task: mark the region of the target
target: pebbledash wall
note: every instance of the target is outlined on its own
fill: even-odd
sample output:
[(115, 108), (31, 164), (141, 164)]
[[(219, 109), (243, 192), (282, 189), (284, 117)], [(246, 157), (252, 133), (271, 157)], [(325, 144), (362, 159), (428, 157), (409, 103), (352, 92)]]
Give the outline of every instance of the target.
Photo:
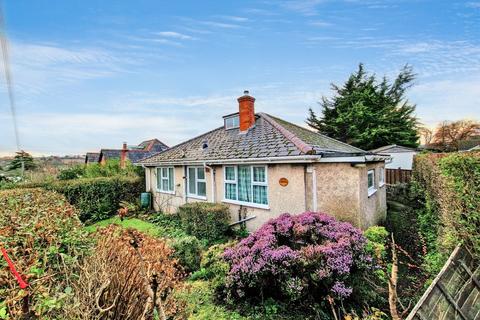
[[(247, 222), (247, 228), (252, 231), (257, 229), (268, 220), (286, 212), (295, 214), (307, 211), (316, 211), (328, 213), (343, 221), (347, 221), (363, 229), (379, 223), (385, 219), (386, 213), (386, 186), (379, 186), (379, 177), (378, 170), (384, 166), (384, 162), (366, 163), (362, 166), (353, 166), (349, 163), (278, 164), (269, 164), (267, 172), (268, 184), (268, 209), (255, 207), (255, 205), (242, 205), (248, 217), (255, 216), (257, 217)], [(155, 210), (170, 213), (174, 213), (181, 204), (198, 201), (213, 201), (227, 204), (230, 208), (232, 221), (238, 221), (240, 205), (232, 203), (224, 199), (224, 178), (223, 166), (216, 165), (206, 169), (205, 175), (206, 181), (206, 200), (187, 196), (185, 191), (186, 175), (184, 166), (174, 166), (174, 192), (170, 194), (157, 191), (156, 183), (156, 168), (146, 168), (146, 190), (153, 193), (153, 204)], [(375, 180), (376, 192), (368, 197), (367, 171), (371, 169), (375, 169)], [(288, 185), (282, 187), (279, 182), (282, 177), (288, 179)], [(313, 185), (316, 185), (316, 198), (313, 194)], [(212, 191), (212, 175), (214, 171), (214, 187)]]

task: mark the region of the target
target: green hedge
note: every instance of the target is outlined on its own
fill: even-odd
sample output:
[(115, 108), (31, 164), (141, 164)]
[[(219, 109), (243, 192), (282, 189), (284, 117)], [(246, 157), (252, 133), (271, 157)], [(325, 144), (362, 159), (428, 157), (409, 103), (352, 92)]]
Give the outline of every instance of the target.
[(43, 187), (48, 190), (53, 190), (64, 195), (70, 203), (76, 207), (79, 213), (80, 220), (86, 222), (93, 222), (105, 219), (115, 214), (121, 201), (134, 202), (138, 202), (139, 195), (144, 189), (143, 180), (139, 178), (127, 177), (100, 177), (102, 178), (81, 179), (58, 181), (46, 184)]
[(421, 233), (437, 255), (430, 257), (437, 270), (458, 242), (462, 242), (478, 257), (480, 257), (480, 152), (465, 152), (463, 153), (437, 154), (427, 154), (416, 156), (414, 164), (414, 186), (423, 194), (425, 201), (425, 209), (419, 212), (419, 221)]
[(229, 209), (226, 205), (213, 203), (199, 202), (184, 204), (186, 205), (180, 206), (178, 212), (183, 226), (188, 234), (196, 236), (197, 238), (206, 240), (210, 243), (223, 239), (228, 228), (230, 220), (230, 214)]

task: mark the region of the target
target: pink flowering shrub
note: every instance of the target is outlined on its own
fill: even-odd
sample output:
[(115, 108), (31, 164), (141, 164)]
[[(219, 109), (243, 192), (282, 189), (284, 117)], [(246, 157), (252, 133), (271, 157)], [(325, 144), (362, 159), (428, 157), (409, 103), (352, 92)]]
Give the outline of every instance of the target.
[(352, 277), (368, 270), (372, 265), (370, 256), (365, 253), (366, 240), (359, 229), (353, 227), (350, 223), (340, 222), (328, 215), (322, 213), (306, 212), (299, 215), (284, 214), (266, 223), (257, 231), (241, 241), (236, 246), (225, 251), (224, 258), (230, 265), (230, 270), (226, 279), (227, 299), (231, 301), (271, 298), (288, 301), (302, 301), (307, 298), (317, 300), (329, 296), (339, 299), (348, 298), (354, 291)]

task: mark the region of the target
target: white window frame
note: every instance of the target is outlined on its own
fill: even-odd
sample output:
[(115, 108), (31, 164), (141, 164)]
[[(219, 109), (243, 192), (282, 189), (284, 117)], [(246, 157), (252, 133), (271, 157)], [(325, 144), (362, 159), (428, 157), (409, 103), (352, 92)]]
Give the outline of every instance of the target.
[[(270, 209), (269, 204), (270, 203), (269, 198), (268, 173), (268, 165), (250, 165), (246, 164), (245, 166), (249, 166), (251, 171), (251, 175), (252, 179), (251, 184), (251, 198), (253, 202), (253, 185), (262, 186), (266, 187), (267, 200), (267, 204), (260, 204), (256, 203), (237, 200), (227, 199), (226, 196), (226, 184), (235, 184), (236, 186), (237, 195), (236, 197), (238, 200), (238, 165), (223, 165), (223, 176), (224, 180), (223, 185), (223, 198), (222, 202), (239, 205), (264, 209)], [(253, 181), (254, 174), (253, 173), (254, 167), (264, 168), (265, 172), (265, 182), (258, 182)], [(235, 174), (235, 180), (226, 180), (226, 167), (233, 167)]]
[[(207, 195), (203, 196), (204, 195), (198, 195), (198, 182), (202, 182), (205, 183), (205, 193), (207, 192), (206, 173), (205, 168), (202, 166), (187, 166), (187, 196), (190, 198), (194, 198), (203, 200), (207, 200)], [(193, 167), (195, 170), (195, 178), (194, 176), (195, 182), (195, 193), (190, 193), (190, 170), (188, 169), (192, 169)], [(198, 169), (202, 169), (204, 173), (204, 179), (199, 179), (198, 176)]]
[[(375, 170), (373, 169), (371, 169), (367, 171), (367, 183), (368, 193), (368, 197), (372, 196), (378, 190), (375, 187)], [(372, 178), (373, 184), (372, 186), (368, 186), (368, 178), (371, 173), (373, 176), (373, 180)]]
[[(230, 116), (225, 118), (224, 121), (225, 129), (227, 130), (232, 129), (239, 128), (240, 124), (240, 120), (239, 115), (233, 115), (235, 116)], [(238, 119), (237, 122), (237, 124), (233, 123), (232, 122), (232, 126), (227, 126), (227, 121), (235, 118)]]
[(385, 167), (380, 167), (379, 170), (379, 187), (383, 187), (385, 184)]
[[(166, 166), (162, 167), (156, 167), (156, 188), (157, 192), (169, 194), (175, 194), (175, 168), (171, 166)], [(172, 190), (166, 190), (162, 189), (163, 181), (164, 180), (170, 181), (171, 179), (174, 183), (172, 184), (173, 188)], [(163, 169), (167, 169), (167, 175), (165, 178), (162, 173)], [(169, 174), (170, 170), (168, 169), (172, 169), (173, 176), (171, 178)], [(160, 185), (159, 183), (158, 176), (160, 173)], [(166, 184), (170, 186), (170, 183)]]

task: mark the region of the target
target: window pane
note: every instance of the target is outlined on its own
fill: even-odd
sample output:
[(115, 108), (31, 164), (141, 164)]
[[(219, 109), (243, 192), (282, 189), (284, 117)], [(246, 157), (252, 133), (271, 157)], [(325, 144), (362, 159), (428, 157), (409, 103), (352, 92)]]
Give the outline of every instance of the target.
[(233, 118), (232, 117), (233, 127), (239, 127), (239, 117), (237, 116)]
[(165, 191), (169, 191), (168, 186), (168, 179), (162, 179), (162, 186), (161, 190)]
[(228, 199), (233, 200), (237, 200), (237, 188), (236, 184), (225, 183), (225, 198)]
[(250, 202), (252, 201), (251, 196), (251, 181), (252, 183), (251, 175), (251, 171), (249, 166), (238, 166), (238, 200), (241, 201)]
[(167, 168), (162, 168), (162, 175), (161, 173), (162, 177), (167, 177)]
[(172, 168), (168, 168), (168, 176), (169, 186), (168, 190), (171, 191), (175, 190), (174, 189), (174, 169)]
[(229, 180), (234, 181), (235, 179), (235, 168), (233, 167), (225, 167), (225, 176), (226, 180)]
[(195, 176), (196, 169), (194, 168), (188, 168), (188, 191), (190, 194), (194, 194), (196, 193), (195, 186), (196, 181)]
[(200, 179), (205, 179), (205, 173), (204, 168), (197, 168), (197, 178)]
[(157, 169), (157, 189), (161, 189), (161, 169), (159, 169), (161, 168)]
[(253, 167), (253, 181), (258, 182), (266, 182), (265, 179), (265, 167)]
[(204, 182), (197, 182), (197, 195), (200, 196), (206, 196), (206, 183)]
[(374, 177), (373, 172), (369, 172), (368, 175), (368, 186), (369, 188), (373, 187), (374, 183)]
[(254, 185), (253, 188), (253, 202), (259, 204), (268, 204), (267, 193), (267, 187), (265, 186), (260, 186)]

